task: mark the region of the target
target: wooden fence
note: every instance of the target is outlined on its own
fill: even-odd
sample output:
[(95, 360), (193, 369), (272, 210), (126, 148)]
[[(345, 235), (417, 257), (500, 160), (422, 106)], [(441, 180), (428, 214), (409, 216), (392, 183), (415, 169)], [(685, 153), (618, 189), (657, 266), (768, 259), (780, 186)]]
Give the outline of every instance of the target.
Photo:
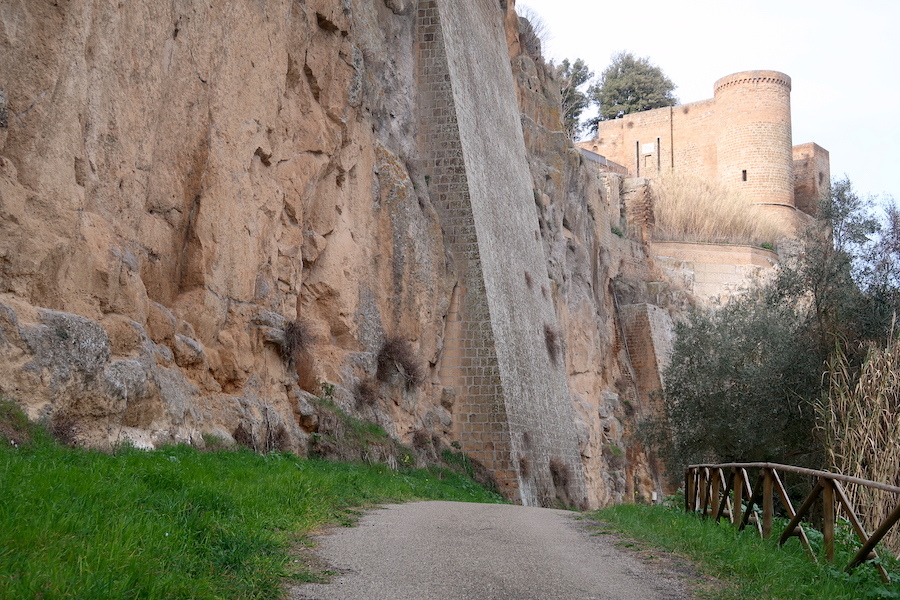
[[(816, 501), (821, 497), (821, 523), (826, 561), (832, 562), (834, 557), (835, 523), (837, 510), (842, 509), (862, 546), (846, 567), (848, 573), (864, 562), (878, 558), (875, 547), (900, 519), (900, 488), (853, 477), (798, 467), (765, 462), (761, 463), (736, 463), (691, 465), (685, 471), (685, 507), (688, 512), (695, 511), (718, 520), (725, 518), (743, 530), (752, 520), (763, 539), (772, 536), (775, 499), (779, 500), (789, 521), (779, 536), (779, 544), (783, 545), (790, 537), (796, 536), (810, 555), (816, 558), (803, 527), (804, 517), (808, 521)], [(894, 494), (897, 505), (871, 535), (867, 533), (841, 483), (865, 486)], [(791, 473), (812, 477), (815, 482), (812, 490), (796, 511), (778, 472)], [(875, 563), (884, 583), (890, 581), (887, 572), (881, 564)], [(749, 472), (758, 471), (755, 486), (751, 486)]]

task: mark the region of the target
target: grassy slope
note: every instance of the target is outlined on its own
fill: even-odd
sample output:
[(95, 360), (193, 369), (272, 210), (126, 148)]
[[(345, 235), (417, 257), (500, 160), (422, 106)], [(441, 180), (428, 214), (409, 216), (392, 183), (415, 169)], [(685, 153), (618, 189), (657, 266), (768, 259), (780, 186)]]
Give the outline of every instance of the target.
[[(755, 530), (739, 531), (727, 524), (720, 524), (685, 513), (679, 509), (656, 506), (622, 505), (600, 511), (593, 516), (617, 531), (642, 542), (687, 556), (696, 562), (702, 571), (722, 581), (725, 585), (712, 590), (701, 591), (701, 597), (722, 600), (778, 599), (783, 600), (808, 599), (848, 600), (900, 598), (900, 586), (894, 585), (885, 590), (871, 565), (864, 567), (851, 576), (842, 572), (838, 567), (814, 563), (802, 549), (795, 538), (780, 549), (773, 540), (761, 540)], [(849, 554), (838, 555), (836, 565), (846, 564)]]
[(391, 470), (384, 466), (334, 463), (276, 453), (263, 456), (246, 451), (207, 453), (181, 446), (146, 452), (128, 449), (112, 454), (60, 447), (37, 429), (33, 441), (14, 445), (0, 434), (0, 599), (49, 598), (279, 598), (285, 578), (303, 581), (315, 577), (289, 558), (290, 546), (303, 544), (307, 533), (326, 523), (352, 523), (352, 507), (415, 499), (439, 499), (492, 502), (501, 500), (470, 480), (447, 470)]

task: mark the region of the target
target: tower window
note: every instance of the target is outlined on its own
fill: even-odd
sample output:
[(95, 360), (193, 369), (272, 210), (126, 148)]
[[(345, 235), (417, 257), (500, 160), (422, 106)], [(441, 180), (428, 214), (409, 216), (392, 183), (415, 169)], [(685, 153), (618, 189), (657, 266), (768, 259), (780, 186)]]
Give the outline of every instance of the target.
[(657, 137), (656, 142), (657, 164), (657, 173), (661, 172), (661, 138)]
[(742, 170), (742, 181), (746, 182), (747, 180), (747, 170)]
[(640, 177), (640, 155), (641, 157), (640, 148), (640, 142), (636, 140), (636, 177)]

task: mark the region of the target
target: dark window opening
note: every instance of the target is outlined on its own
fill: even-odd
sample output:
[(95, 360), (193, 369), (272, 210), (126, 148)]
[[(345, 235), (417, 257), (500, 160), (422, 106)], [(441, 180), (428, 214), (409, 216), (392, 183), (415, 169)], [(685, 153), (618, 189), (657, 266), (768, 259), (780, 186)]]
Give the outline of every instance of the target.
[(742, 170), (742, 181), (746, 182), (747, 180), (747, 170)]
[(657, 136), (656, 142), (657, 164), (657, 173), (661, 172), (661, 138)]
[(640, 178), (640, 142), (636, 140), (636, 172), (635, 176)]

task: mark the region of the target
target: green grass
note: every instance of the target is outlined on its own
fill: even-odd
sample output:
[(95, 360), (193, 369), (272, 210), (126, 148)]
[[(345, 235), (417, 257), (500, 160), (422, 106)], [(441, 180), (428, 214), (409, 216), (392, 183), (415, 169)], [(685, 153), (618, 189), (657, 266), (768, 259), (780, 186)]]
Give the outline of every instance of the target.
[[(282, 453), (260, 455), (247, 451), (202, 452), (180, 445), (147, 452), (126, 448), (112, 454), (58, 446), (43, 429), (33, 426), (26, 436), (10, 443), (9, 429), (21, 432), (20, 424), (0, 432), (0, 599), (55, 598), (125, 599), (136, 598), (223, 598), (258, 599), (281, 597), (285, 581), (313, 580), (317, 574), (293, 559), (289, 549), (310, 544), (306, 534), (327, 523), (351, 524), (359, 512), (352, 509), (381, 503), (423, 499), (499, 502), (500, 498), (455, 472), (443, 469), (393, 471), (382, 465), (347, 464), (305, 459)], [(11, 418), (8, 404), (0, 400), (0, 417)]]
[[(698, 597), (718, 600), (801, 599), (831, 600), (890, 599), (900, 598), (900, 586), (893, 584), (887, 588), (882, 585), (873, 566), (864, 566), (851, 575), (842, 572), (842, 567), (847, 562), (849, 547), (840, 547), (835, 565), (815, 564), (794, 538), (781, 548), (772, 540), (762, 540), (756, 531), (748, 529), (740, 533), (728, 523), (719, 524), (694, 514), (685, 514), (682, 509), (659, 506), (621, 505), (600, 511), (593, 516), (619, 532), (644, 544), (674, 552), (691, 558), (702, 572), (719, 580), (724, 584), (713, 589), (700, 589)], [(844, 537), (841, 541), (847, 543), (850, 538)], [(813, 535), (813, 543), (820, 539)]]

